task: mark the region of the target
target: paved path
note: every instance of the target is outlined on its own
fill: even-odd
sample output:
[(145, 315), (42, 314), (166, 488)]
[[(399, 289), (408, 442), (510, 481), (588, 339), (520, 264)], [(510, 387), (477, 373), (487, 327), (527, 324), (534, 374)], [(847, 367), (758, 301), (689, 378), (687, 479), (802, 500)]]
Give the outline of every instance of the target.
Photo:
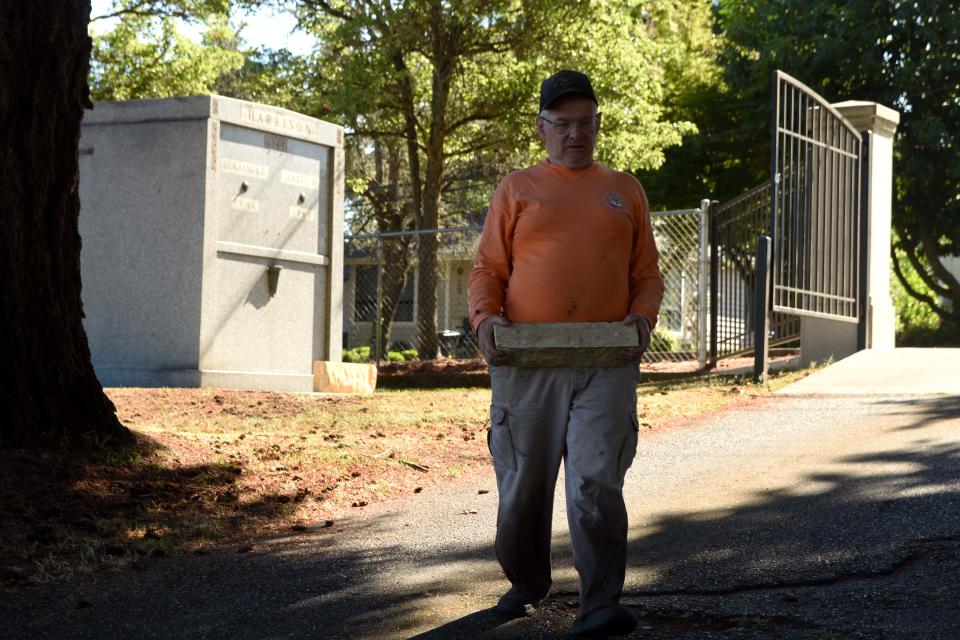
[(884, 351), (866, 350), (855, 354), (781, 391), (780, 395), (863, 395), (868, 396), (891, 395), (960, 395), (960, 349), (934, 349), (904, 348)]
[[(762, 398), (741, 409), (720, 413), (683, 427), (644, 434), (627, 481), (631, 544), (625, 601), (642, 619), (634, 638), (881, 638), (954, 639), (960, 637), (960, 396), (913, 390), (914, 395), (852, 395), (844, 384), (832, 382), (811, 395)], [(257, 543), (250, 554), (226, 553), (161, 561), (142, 572), (113, 577), (87, 587), (58, 590), (18, 611), (0, 603), (0, 628), (11, 629), (13, 638), (424, 638), (563, 638), (576, 610), (576, 587), (559, 495), (555, 531), (555, 595), (536, 617), (504, 623), (488, 611), (505, 587), (491, 551), (496, 502), (493, 478), (487, 474), (372, 510), (340, 526)], [(960, 353), (945, 354), (943, 375), (960, 380)], [(859, 379), (878, 368), (868, 361), (845, 374)], [(908, 380), (924, 374), (904, 366), (900, 373)], [(929, 361), (920, 354), (910, 360), (914, 367)], [(831, 387), (842, 395), (823, 395)]]

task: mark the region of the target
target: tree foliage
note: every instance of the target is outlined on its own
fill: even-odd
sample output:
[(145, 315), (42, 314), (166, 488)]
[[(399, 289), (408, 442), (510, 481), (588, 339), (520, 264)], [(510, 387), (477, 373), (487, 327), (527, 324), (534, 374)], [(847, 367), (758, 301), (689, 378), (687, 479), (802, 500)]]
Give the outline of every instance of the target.
[(665, 8), (657, 17), (657, 38), (671, 43), (665, 74), (665, 91), (664, 107), (667, 118), (692, 122), (696, 128), (685, 133), (680, 144), (665, 149), (663, 165), (652, 168), (638, 168), (636, 175), (644, 185), (652, 207), (661, 210), (696, 207), (704, 197), (726, 200), (755, 185), (755, 176), (743, 170), (743, 157), (746, 151), (737, 131), (749, 117), (731, 94), (723, 78), (723, 70), (719, 62), (722, 40), (716, 29), (715, 16), (710, 3), (678, 1)]
[[(305, 0), (298, 7), (299, 22), (319, 37), (323, 90), (331, 113), (344, 119), (361, 148), (370, 140), (401, 140), (403, 145), (404, 200), (410, 203), (413, 225), (422, 229), (436, 228), (456, 214), (455, 207), (486, 202), (497, 176), (543, 157), (532, 126), (537, 112), (539, 81), (559, 68), (577, 68), (592, 75), (604, 115), (604, 131), (598, 150), (598, 159), (618, 168), (655, 167), (663, 161), (663, 149), (680, 141), (681, 134), (693, 128), (687, 123), (664, 118), (665, 71), (670, 61), (669, 47), (655, 38), (654, 16), (673, 2), (652, 2), (642, 6), (621, 0), (604, 0), (590, 3), (537, 0), (412, 0), (406, 3)], [(426, 235), (419, 244), (418, 324), (426, 342), (419, 344), (421, 354), (435, 354), (435, 289), (436, 239)]]
[[(934, 332), (940, 326), (940, 319), (932, 310), (929, 305), (914, 296), (909, 294), (898, 278), (892, 282), (891, 295), (896, 311), (896, 331), (898, 343), (902, 340), (910, 341), (915, 335)], [(893, 258), (896, 262), (894, 267), (900, 271), (904, 280), (908, 281), (910, 288), (922, 295), (933, 297), (934, 292), (929, 289), (914, 269), (902, 250), (894, 250)]]
[(204, 19), (206, 30), (201, 44), (179, 32), (175, 17), (142, 15), (138, 14), (121, 14), (120, 22), (111, 30), (102, 35), (95, 35), (92, 54), (91, 93), (94, 100), (118, 100), (195, 95), (211, 92), (222, 76), (238, 71), (245, 65), (245, 55), (236, 49), (236, 35), (229, 26), (225, 15), (213, 14)]
[(188, 21), (201, 20), (213, 16), (227, 14), (232, 0), (114, 0), (110, 10), (100, 15), (94, 15), (90, 17), (90, 22), (95, 23), (113, 18), (142, 17), (177, 18)]
[[(247, 25), (243, 18), (244, 12), (265, 4), (254, 0), (115, 0), (107, 12), (92, 19), (90, 29), (94, 42), (90, 79), (92, 95), (95, 100), (116, 100), (182, 96), (212, 93), (268, 103), (302, 111), (310, 106), (308, 79), (312, 71), (310, 59), (297, 56), (286, 50), (271, 50), (251, 47), (244, 41), (243, 32)], [(202, 35), (199, 41), (183, 33), (185, 26), (195, 27)]]

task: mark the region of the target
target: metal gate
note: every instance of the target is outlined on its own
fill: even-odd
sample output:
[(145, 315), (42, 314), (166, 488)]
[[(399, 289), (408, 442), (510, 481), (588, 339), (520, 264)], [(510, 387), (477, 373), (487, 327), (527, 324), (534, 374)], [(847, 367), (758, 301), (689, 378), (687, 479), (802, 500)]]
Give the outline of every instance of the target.
[[(768, 347), (800, 345), (800, 315), (861, 323), (865, 272), (864, 206), (861, 199), (862, 158), (869, 142), (826, 101), (804, 84), (779, 70), (773, 78), (771, 180), (724, 204), (712, 206), (711, 233), (710, 365), (716, 366), (718, 359), (754, 351), (765, 363), (756, 367), (764, 372)], [(758, 236), (770, 236), (772, 241), (771, 284), (757, 292)]]
[(772, 182), (771, 194), (772, 280), (772, 311), (839, 320), (855, 323), (860, 319), (862, 242), (861, 237), (861, 134), (825, 100), (801, 82), (778, 70), (774, 77), (771, 168)]
[[(727, 202), (712, 204), (710, 219), (710, 366), (717, 366), (718, 359), (745, 355), (754, 351), (756, 283), (756, 256), (757, 236), (769, 235), (771, 196), (771, 185), (768, 181)], [(798, 316), (787, 313), (773, 313), (770, 319), (770, 346), (782, 349), (796, 349), (799, 345), (800, 321)]]

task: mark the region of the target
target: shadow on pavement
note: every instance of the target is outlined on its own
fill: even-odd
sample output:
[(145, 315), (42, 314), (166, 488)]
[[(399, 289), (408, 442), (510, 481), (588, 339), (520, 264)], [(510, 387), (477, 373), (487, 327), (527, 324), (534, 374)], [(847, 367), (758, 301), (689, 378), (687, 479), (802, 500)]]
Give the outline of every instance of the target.
[[(939, 638), (955, 640), (960, 621), (960, 485), (960, 397), (939, 397), (907, 400), (870, 400), (878, 412), (898, 417), (890, 430), (912, 430), (917, 437), (892, 450), (824, 459), (832, 471), (807, 473), (797, 485), (764, 490), (733, 508), (671, 514), (632, 527), (626, 598), (641, 620), (637, 638), (705, 638), (736, 629), (737, 638)], [(476, 628), (474, 636), (453, 633), (430, 638), (523, 638), (568, 637), (555, 629), (567, 629), (576, 610), (560, 601), (577, 598), (575, 591), (558, 591), (546, 606), (545, 617), (541, 615), (505, 633)], [(554, 566), (570, 565), (569, 543), (554, 544)], [(436, 630), (466, 628), (468, 616)]]
[(429, 631), (412, 636), (411, 640), (446, 640), (452, 638), (467, 638), (483, 634), (503, 625), (510, 620), (490, 607), (470, 614)]
[(960, 396), (937, 396), (930, 398), (907, 398), (881, 401), (882, 405), (901, 408), (901, 415), (915, 416), (915, 420), (911, 423), (900, 428), (905, 429), (912, 429), (921, 428), (940, 421), (956, 419), (960, 416)]

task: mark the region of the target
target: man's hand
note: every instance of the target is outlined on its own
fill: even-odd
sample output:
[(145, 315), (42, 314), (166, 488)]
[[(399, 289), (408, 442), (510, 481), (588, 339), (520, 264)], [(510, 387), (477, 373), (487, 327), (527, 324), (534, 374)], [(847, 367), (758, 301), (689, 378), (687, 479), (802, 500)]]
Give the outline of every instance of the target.
[(621, 360), (627, 363), (639, 364), (642, 357), (649, 345), (650, 341), (651, 331), (649, 321), (643, 316), (639, 314), (630, 314), (622, 322), (622, 324), (636, 326), (639, 334), (639, 345), (635, 347), (624, 348), (619, 355)]
[(506, 351), (496, 349), (494, 339), (494, 333), (493, 326), (496, 324), (507, 326), (511, 324), (504, 316), (491, 316), (483, 320), (478, 327), (477, 335), (478, 339), (478, 344), (481, 354), (489, 365), (497, 366), (505, 364), (508, 356)]

